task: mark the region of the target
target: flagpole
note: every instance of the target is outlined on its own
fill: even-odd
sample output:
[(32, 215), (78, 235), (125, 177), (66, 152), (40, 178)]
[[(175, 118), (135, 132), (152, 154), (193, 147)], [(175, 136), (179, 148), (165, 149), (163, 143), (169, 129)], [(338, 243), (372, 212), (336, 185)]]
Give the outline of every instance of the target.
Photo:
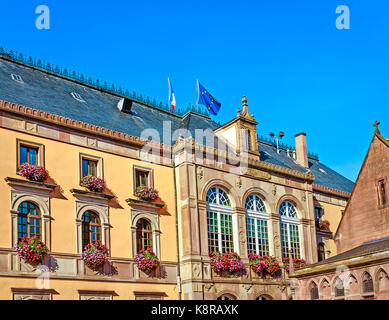
[(196, 92), (196, 109), (198, 109), (198, 104), (199, 90), (199, 85), (198, 78), (196, 78), (197, 83)]

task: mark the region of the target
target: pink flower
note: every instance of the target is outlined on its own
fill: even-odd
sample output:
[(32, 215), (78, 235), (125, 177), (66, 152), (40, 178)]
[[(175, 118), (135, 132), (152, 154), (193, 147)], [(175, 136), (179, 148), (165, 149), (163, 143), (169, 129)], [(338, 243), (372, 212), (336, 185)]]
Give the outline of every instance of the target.
[(152, 188), (148, 188), (147, 186), (142, 185), (138, 187), (137, 187), (134, 194), (139, 198), (147, 201), (154, 200), (158, 198), (158, 191)]
[(27, 163), (22, 163), (17, 173), (17, 174), (22, 176), (32, 181), (41, 182), (45, 181), (48, 178), (48, 174), (44, 167), (33, 165), (31, 165)]
[(81, 186), (85, 187), (91, 191), (98, 192), (102, 192), (102, 191), (105, 187), (105, 182), (103, 179), (90, 175), (89, 175), (82, 178), (80, 184)]

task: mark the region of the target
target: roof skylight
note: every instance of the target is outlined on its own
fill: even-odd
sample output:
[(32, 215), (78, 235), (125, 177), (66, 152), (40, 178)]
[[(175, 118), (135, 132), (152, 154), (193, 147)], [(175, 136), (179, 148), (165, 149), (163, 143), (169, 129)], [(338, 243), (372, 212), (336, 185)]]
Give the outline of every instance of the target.
[(77, 100), (81, 102), (85, 102), (84, 100), (81, 96), (81, 95), (76, 92), (71, 92), (72, 97)]
[(11, 78), (15, 81), (20, 83), (24, 83), (22, 77), (20, 75), (12, 74), (11, 73)]

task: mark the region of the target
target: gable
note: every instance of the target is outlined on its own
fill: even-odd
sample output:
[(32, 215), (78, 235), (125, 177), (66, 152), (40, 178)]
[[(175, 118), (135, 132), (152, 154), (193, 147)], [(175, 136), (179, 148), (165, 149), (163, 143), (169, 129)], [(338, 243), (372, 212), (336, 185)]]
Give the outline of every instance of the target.
[[(377, 131), (373, 138), (360, 171), (349, 201), (337, 231), (335, 239), (339, 254), (356, 247), (365, 242), (387, 237), (389, 236), (389, 205), (381, 206), (379, 202), (378, 182), (383, 179), (389, 178), (389, 145), (383, 141), (381, 134)], [(388, 182), (385, 187), (388, 188)]]

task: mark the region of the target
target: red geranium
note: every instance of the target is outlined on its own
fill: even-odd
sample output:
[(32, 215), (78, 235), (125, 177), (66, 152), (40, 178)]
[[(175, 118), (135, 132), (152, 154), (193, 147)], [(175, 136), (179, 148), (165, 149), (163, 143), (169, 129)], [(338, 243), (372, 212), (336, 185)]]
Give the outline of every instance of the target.
[(107, 262), (108, 258), (107, 257), (107, 250), (106, 246), (101, 243), (101, 241), (97, 240), (97, 241), (87, 244), (84, 248), (82, 255), (82, 259), (87, 266), (93, 270), (96, 270)]
[(232, 274), (235, 273), (244, 272), (245, 268), (243, 262), (242, 264), (241, 259), (237, 253), (233, 252), (226, 252), (222, 254), (218, 252), (212, 252), (210, 253), (211, 261), (211, 266), (214, 271), (218, 273), (223, 273), (221, 272), (226, 271)]
[(19, 255), (19, 257), (23, 258), (26, 262), (33, 264), (37, 264), (41, 263), (43, 259), (48, 252), (46, 245), (36, 236), (30, 238), (26, 236), (23, 236), (15, 247)]
[(136, 262), (138, 269), (148, 274), (155, 270), (159, 265), (160, 263), (158, 258), (153, 251), (150, 248), (145, 250), (140, 250), (136, 256)]
[(263, 255), (265, 256), (258, 255), (254, 253), (250, 253), (249, 256), (250, 265), (253, 271), (259, 274), (265, 274), (267, 273), (273, 276), (277, 274), (277, 273), (280, 269), (280, 267), (276, 258), (274, 257)]

